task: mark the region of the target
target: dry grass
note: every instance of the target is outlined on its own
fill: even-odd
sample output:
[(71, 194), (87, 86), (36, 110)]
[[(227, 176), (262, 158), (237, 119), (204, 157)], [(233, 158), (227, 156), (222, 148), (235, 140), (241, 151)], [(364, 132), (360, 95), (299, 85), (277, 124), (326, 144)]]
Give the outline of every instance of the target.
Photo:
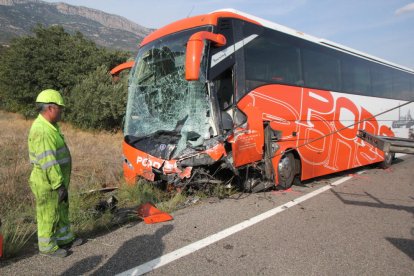
[[(20, 115), (0, 111), (0, 217), (3, 223), (0, 231), (5, 239), (5, 256), (14, 256), (34, 234), (36, 227), (34, 223), (35, 211), (35, 203), (28, 182), (31, 170), (28, 154), (27, 141), (28, 134), (33, 120), (26, 120)], [(122, 177), (122, 167), (121, 152), (122, 134), (102, 133), (91, 133), (78, 130), (65, 123), (61, 123), (61, 128), (72, 155), (73, 165), (70, 190), (74, 203), (80, 200), (75, 196), (83, 191), (108, 186), (121, 186), (123, 182)], [(94, 230), (94, 220), (84, 221), (89, 224), (88, 229)], [(71, 209), (79, 210), (78, 206), (71, 206)], [(79, 225), (84, 222), (75, 222)], [(85, 224), (80, 227), (86, 228)]]
[(77, 191), (84, 191), (92, 188), (96, 188), (112, 186), (118, 186), (123, 177), (122, 174), (122, 142), (123, 138), (122, 133), (113, 134), (104, 132), (91, 133), (82, 131), (74, 128), (66, 124), (62, 124), (61, 129), (65, 136), (66, 142), (71, 152), (73, 166), (71, 180), (71, 188)]
[(10, 202), (27, 202), (31, 203), (30, 190), (27, 184), (27, 180), (29, 175), (30, 167), (27, 148), (27, 135), (31, 122), (25, 121), (22, 117), (8, 113), (0, 112), (0, 203), (0, 216), (3, 217), (4, 208), (7, 208)]
[[(71, 191), (83, 191), (104, 186), (117, 186), (122, 179), (122, 168), (121, 151), (122, 133), (113, 134), (100, 132), (96, 133), (85, 132), (74, 128), (67, 124), (61, 123), (61, 128), (71, 152), (73, 165), (71, 181)], [(32, 120), (26, 120), (21, 116), (0, 111), (0, 199), (5, 200), (17, 197), (22, 200), (27, 200), (30, 193), (27, 180), (30, 174), (31, 166), (29, 162), (27, 144), (27, 139)]]
[[(153, 202), (162, 211), (173, 212), (186, 200), (186, 194), (160, 191), (145, 181), (140, 181), (139, 185), (132, 187), (124, 185), (122, 173), (122, 133), (95, 132), (95, 133), (82, 131), (62, 122), (60, 126), (72, 155), (72, 174), (70, 187), (71, 217), (72, 227), (75, 233), (88, 236), (116, 225), (113, 214), (108, 211), (104, 214), (96, 212), (95, 207), (100, 199), (99, 197), (86, 197), (81, 193), (94, 189), (113, 186), (120, 187), (116, 195), (119, 201), (118, 207), (131, 209), (144, 202)], [(28, 154), (27, 141), (28, 134), (33, 120), (26, 120), (20, 115), (5, 112), (0, 110), (0, 217), (3, 223), (0, 231), (4, 237), (4, 253), (6, 257), (11, 257), (19, 254), (29, 241), (34, 242), (36, 229), (35, 220), (35, 202), (28, 183), (31, 167)], [(218, 191), (210, 196), (220, 195)]]

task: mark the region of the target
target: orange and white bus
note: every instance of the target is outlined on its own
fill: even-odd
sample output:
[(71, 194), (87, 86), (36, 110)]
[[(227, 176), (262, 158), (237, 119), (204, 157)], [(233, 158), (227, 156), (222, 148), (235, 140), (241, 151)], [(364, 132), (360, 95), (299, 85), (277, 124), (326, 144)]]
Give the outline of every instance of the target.
[(260, 190), (275, 184), (287, 189), (295, 182), (374, 163), (390, 164), (391, 157), (357, 137), (357, 131), (361, 129), (375, 135), (388, 136), (408, 136), (408, 127), (400, 123), (402, 115), (406, 117), (414, 112), (414, 71), (346, 47), (296, 31), (280, 25), (234, 10), (221, 10), (181, 20), (154, 31), (142, 41), (130, 74), (123, 147), (125, 179), (134, 184), (138, 177), (174, 186), (199, 185), (238, 180), (246, 189)]

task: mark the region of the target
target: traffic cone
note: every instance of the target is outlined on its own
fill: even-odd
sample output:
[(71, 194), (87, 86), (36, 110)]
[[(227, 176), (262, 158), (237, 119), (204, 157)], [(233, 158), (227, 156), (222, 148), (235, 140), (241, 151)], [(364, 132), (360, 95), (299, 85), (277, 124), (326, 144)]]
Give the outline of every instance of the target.
[(173, 219), (173, 217), (167, 213), (163, 212), (158, 209), (153, 205), (150, 203), (146, 203), (139, 206), (137, 212), (138, 216), (143, 219), (146, 224), (151, 224), (168, 221)]
[(0, 257), (4, 256), (3, 255), (3, 237), (0, 233)]

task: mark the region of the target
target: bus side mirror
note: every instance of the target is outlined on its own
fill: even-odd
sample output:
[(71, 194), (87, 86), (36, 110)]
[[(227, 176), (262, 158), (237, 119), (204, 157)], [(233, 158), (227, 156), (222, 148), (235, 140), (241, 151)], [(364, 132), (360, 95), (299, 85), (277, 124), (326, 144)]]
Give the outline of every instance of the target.
[(185, 72), (185, 76), (186, 80), (190, 81), (199, 80), (199, 75), (200, 65), (202, 54), (204, 47), (204, 40), (208, 40), (214, 42), (214, 45), (219, 47), (226, 45), (226, 39), (223, 35), (219, 34), (215, 34), (210, 32), (204, 31), (199, 31), (201, 32), (194, 33), (189, 39), (187, 43), (186, 54), (186, 61), (185, 65), (186, 67)]

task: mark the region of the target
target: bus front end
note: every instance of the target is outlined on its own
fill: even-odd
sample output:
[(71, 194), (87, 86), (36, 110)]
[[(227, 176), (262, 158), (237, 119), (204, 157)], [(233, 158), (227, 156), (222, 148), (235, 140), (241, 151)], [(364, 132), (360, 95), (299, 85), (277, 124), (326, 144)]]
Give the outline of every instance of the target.
[(202, 55), (196, 66), (197, 79), (189, 81), (186, 75), (186, 59), (189, 46), (192, 37), (202, 34), (212, 34), (209, 27), (202, 26), (159, 37), (141, 46), (129, 77), (128, 99), (125, 119), (123, 148), (124, 160), (124, 173), (126, 181), (131, 184), (136, 183), (138, 176), (151, 181), (177, 186), (182, 186), (191, 180), (196, 173), (210, 175), (212, 171), (205, 169), (222, 162), (226, 155), (222, 136), (218, 135), (218, 120), (211, 102), (210, 95), (205, 77), (206, 67), (206, 55), (209, 43), (205, 43), (205, 37), (201, 42), (198, 52), (191, 54)]

